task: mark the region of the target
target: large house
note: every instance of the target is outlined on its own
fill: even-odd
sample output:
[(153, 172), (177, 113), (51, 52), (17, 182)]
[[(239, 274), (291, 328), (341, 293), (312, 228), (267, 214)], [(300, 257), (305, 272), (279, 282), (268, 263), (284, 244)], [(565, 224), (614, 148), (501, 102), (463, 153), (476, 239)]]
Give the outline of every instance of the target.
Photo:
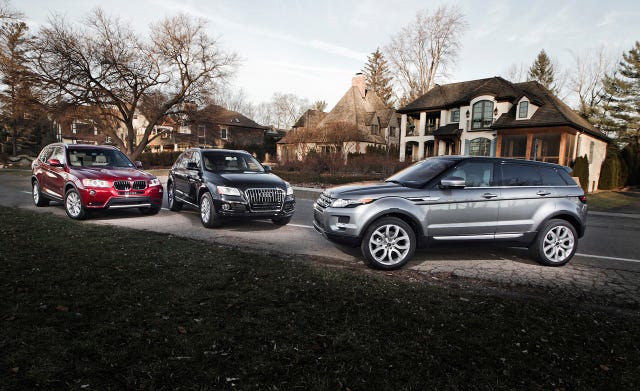
[(432, 156), (461, 154), (477, 156), (496, 156), (535, 160), (571, 165), (577, 156), (587, 156), (589, 161), (589, 176), (592, 182), (588, 188), (592, 191), (596, 189), (602, 163), (605, 157), (608, 137), (580, 116), (545, 87), (535, 81), (512, 83), (500, 77), (490, 78), (436, 86), (424, 95), (398, 110), (401, 115), (400, 160), (410, 159), (414, 161)]
[(365, 153), (368, 146), (377, 146), (387, 148), (393, 145), (398, 145), (399, 139), (399, 117), (393, 109), (387, 108), (375, 92), (366, 89), (366, 77), (362, 74), (357, 74), (352, 80), (352, 85), (330, 112), (326, 113), (315, 110), (309, 110), (303, 114), (286, 136), (277, 143), (278, 155), (281, 162), (296, 160), (303, 160), (308, 152), (313, 150), (319, 153), (340, 153), (345, 157), (350, 153)]

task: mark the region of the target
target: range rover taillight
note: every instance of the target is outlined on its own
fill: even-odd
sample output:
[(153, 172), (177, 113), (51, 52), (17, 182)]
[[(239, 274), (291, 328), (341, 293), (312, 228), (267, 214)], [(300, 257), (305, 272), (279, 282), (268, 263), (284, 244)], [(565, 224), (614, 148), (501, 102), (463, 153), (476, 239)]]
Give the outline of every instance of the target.
[(578, 197), (580, 201), (584, 204), (588, 203), (587, 202), (587, 197), (586, 195), (582, 195)]

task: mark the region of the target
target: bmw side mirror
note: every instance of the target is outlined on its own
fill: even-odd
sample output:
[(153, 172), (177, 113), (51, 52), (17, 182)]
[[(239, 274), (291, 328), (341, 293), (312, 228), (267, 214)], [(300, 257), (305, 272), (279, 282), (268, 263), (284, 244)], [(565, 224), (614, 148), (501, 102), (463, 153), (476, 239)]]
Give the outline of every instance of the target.
[(49, 165), (53, 167), (62, 167), (64, 166), (60, 161), (59, 159), (49, 159), (48, 162)]
[(134, 161), (134, 166), (137, 168), (142, 168), (143, 166), (142, 162), (140, 161)]
[(441, 180), (440, 185), (441, 188), (464, 188), (466, 184), (464, 178), (463, 178), (455, 176), (451, 177), (448, 177)]

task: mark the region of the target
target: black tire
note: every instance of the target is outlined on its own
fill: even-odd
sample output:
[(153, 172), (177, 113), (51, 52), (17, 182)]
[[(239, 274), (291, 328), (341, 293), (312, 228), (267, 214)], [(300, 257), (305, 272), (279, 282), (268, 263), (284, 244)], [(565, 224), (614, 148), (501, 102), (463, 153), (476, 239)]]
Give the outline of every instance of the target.
[(292, 217), (293, 216), (287, 216), (289, 217), (273, 218), (271, 219), (274, 224), (280, 226), (282, 226), (286, 225), (291, 221)]
[(577, 250), (578, 240), (577, 232), (571, 223), (564, 220), (556, 219), (551, 219), (542, 226), (529, 250), (533, 258), (539, 263), (546, 266), (563, 266), (571, 259)]
[(64, 202), (64, 207), (67, 214), (70, 218), (77, 220), (84, 220), (87, 216), (87, 211), (82, 202), (80, 195), (75, 188), (71, 188), (65, 193)]
[(414, 231), (407, 223), (400, 219), (395, 217), (386, 217), (373, 222), (366, 230), (360, 247), (365, 259), (365, 264), (371, 268), (385, 270), (392, 270), (401, 268), (411, 259), (415, 252), (416, 248), (416, 239)]
[(208, 192), (206, 192), (201, 196), (199, 205), (201, 222), (207, 228), (212, 228), (219, 227), (221, 224), (220, 218), (216, 211), (211, 194)]
[(168, 205), (170, 210), (173, 211), (179, 211), (183, 208), (183, 203), (180, 202), (175, 199), (175, 190), (173, 182), (169, 182), (167, 191)]
[(40, 190), (39, 182), (35, 179), (32, 184), (32, 194), (34, 203), (37, 207), (41, 207), (49, 205), (50, 201), (50, 199), (46, 198), (42, 193)]
[(153, 215), (158, 214), (161, 209), (161, 207), (159, 206), (153, 206), (149, 207), (143, 207), (139, 208), (139, 211), (144, 215)]

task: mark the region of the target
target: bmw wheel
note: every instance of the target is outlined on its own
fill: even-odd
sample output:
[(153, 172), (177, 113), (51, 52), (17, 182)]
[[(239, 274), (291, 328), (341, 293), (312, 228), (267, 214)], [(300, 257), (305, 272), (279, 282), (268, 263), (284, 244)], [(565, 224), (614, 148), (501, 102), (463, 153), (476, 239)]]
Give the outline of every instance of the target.
[(200, 215), (203, 226), (210, 228), (219, 227), (221, 224), (220, 218), (215, 210), (211, 194), (209, 192), (205, 192), (201, 197), (200, 202)]
[(38, 180), (34, 180), (32, 186), (32, 193), (34, 204), (39, 207), (49, 205), (50, 200), (42, 195), (39, 184)]
[(414, 231), (407, 223), (400, 219), (395, 217), (387, 217), (376, 221), (369, 226), (364, 235), (361, 245), (361, 250), (365, 258), (365, 262), (368, 266), (376, 269), (391, 270), (400, 268), (408, 262), (412, 257), (416, 248), (416, 239)]
[(577, 234), (575, 229), (572, 224), (564, 220), (554, 219), (544, 223), (530, 249), (533, 256), (540, 264), (548, 266), (561, 266), (566, 264), (573, 256), (577, 249)]
[(76, 189), (72, 188), (66, 192), (64, 200), (65, 211), (70, 218), (78, 220), (82, 220), (86, 218), (87, 214), (86, 208), (82, 205), (82, 201), (80, 196)]

